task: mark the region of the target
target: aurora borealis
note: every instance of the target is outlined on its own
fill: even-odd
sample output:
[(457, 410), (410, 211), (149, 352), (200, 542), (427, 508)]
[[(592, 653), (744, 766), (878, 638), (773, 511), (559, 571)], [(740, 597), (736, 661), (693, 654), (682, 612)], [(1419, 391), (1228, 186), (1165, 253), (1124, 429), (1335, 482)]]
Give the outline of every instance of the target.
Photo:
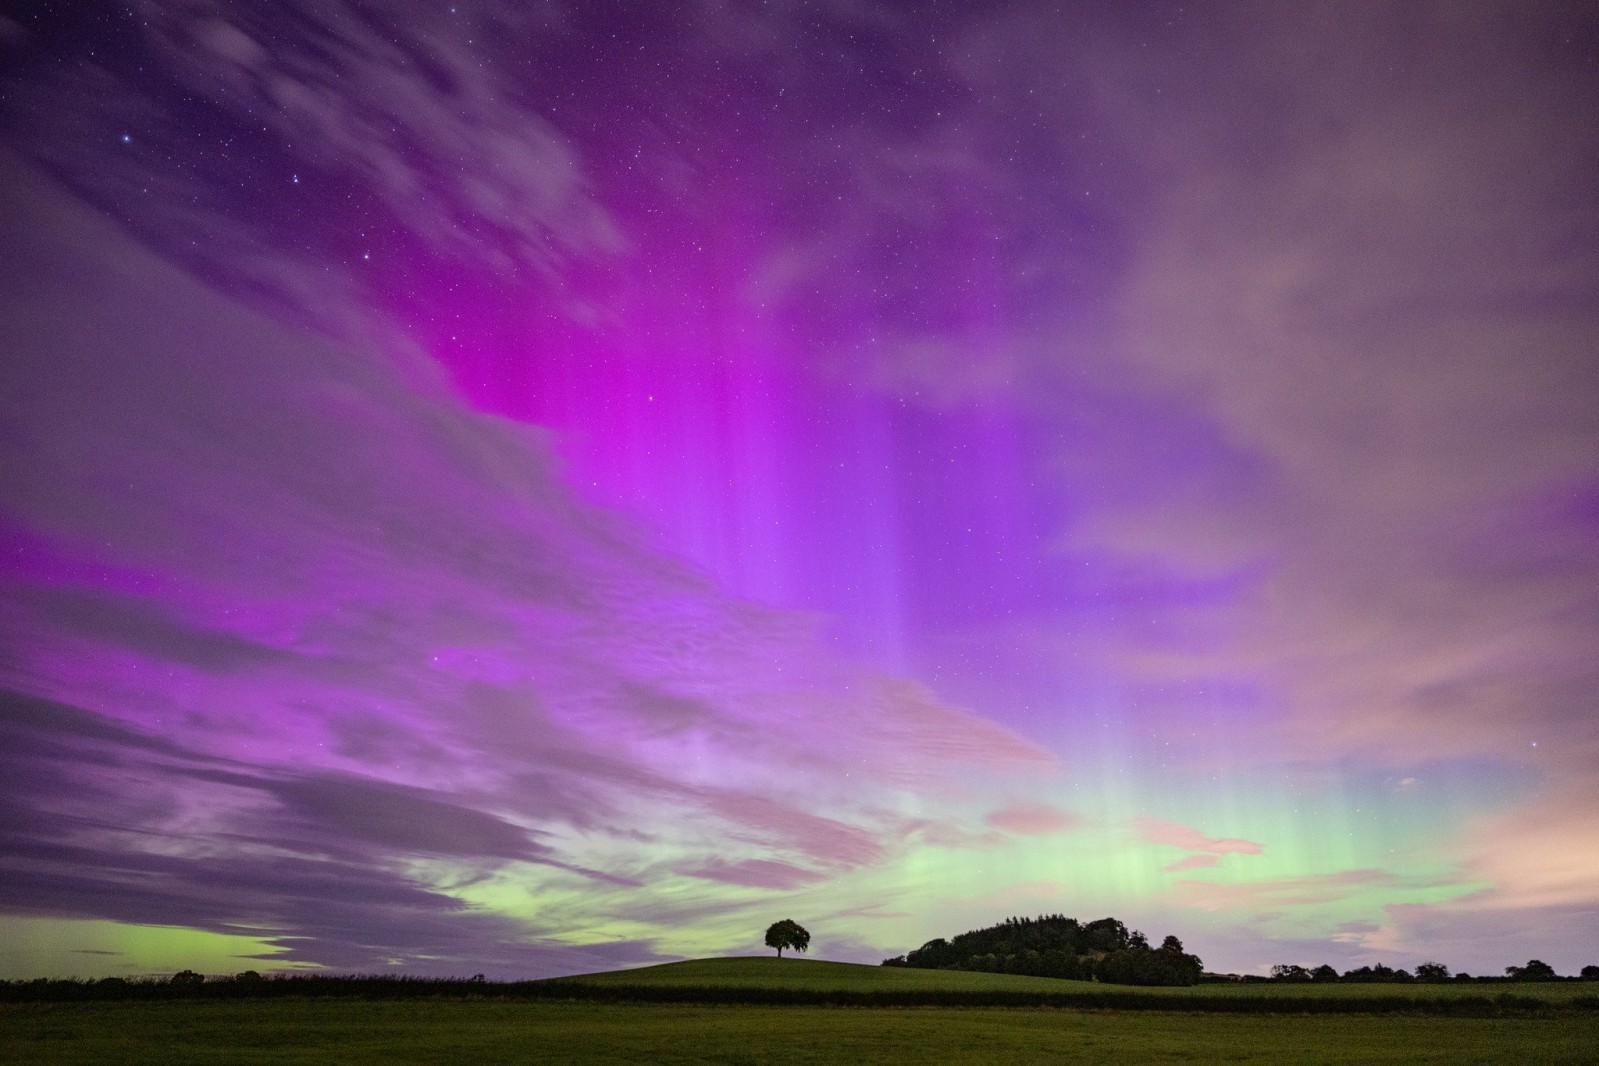
[(1214, 970), (1436, 961), (1483, 975), (1537, 956), (1565, 974), (1599, 961), (1599, 44), (1599, 12), (1584, 3), (1341, 4), (744, 2), (620, 3), (142, 0), (12, 5), (0, 19), (0, 791), (0, 977), (325, 967), (341, 971), (542, 976), (760, 949), (770, 921), (800, 920), (818, 957), (869, 962), (1014, 914), (1114, 915), (1156, 937), (1174, 932)]

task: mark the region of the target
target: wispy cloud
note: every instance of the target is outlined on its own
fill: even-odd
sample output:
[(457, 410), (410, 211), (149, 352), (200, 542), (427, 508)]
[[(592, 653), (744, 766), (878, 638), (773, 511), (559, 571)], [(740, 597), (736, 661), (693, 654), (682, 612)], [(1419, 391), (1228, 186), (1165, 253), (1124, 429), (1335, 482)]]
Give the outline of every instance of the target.
[(1142, 818), (1134, 824), (1140, 838), (1147, 842), (1175, 847), (1188, 851), (1216, 854), (1234, 853), (1259, 854), (1264, 850), (1264, 845), (1240, 838), (1211, 838), (1196, 829), (1176, 823), (1150, 818)]
[(1373, 886), (1398, 885), (1402, 879), (1387, 871), (1376, 869), (1358, 869), (1320, 875), (1230, 883), (1190, 880), (1179, 880), (1168, 895), (1169, 900), (1206, 911), (1225, 910), (1247, 910), (1262, 911), (1280, 908), (1319, 905), (1347, 898)]
[(1083, 820), (1073, 813), (1044, 804), (1026, 804), (1006, 807), (989, 812), (983, 820), (991, 827), (1024, 836), (1042, 836), (1067, 832), (1080, 826)]
[(688, 876), (736, 885), (779, 890), (787, 890), (827, 879), (827, 873), (805, 869), (782, 861), (753, 859), (734, 863), (714, 862), (702, 868), (683, 871)]

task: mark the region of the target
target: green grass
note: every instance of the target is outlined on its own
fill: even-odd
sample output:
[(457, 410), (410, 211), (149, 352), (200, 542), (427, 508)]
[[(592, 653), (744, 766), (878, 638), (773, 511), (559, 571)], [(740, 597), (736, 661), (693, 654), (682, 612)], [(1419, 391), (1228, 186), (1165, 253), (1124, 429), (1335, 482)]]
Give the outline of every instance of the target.
[(896, 990), (921, 991), (972, 990), (1012, 990), (1058, 992), (1068, 990), (1092, 991), (1104, 987), (1086, 982), (1001, 974), (875, 966), (789, 957), (756, 956), (702, 959), (585, 975), (567, 979), (584, 983), (652, 987), (793, 988), (832, 992)]
[(567, 979), (587, 984), (652, 988), (777, 988), (837, 992), (911, 991), (919, 992), (1008, 991), (1096, 994), (1111, 993), (1183, 998), (1350, 999), (1402, 998), (1421, 999), (1493, 998), (1508, 995), (1560, 1004), (1579, 998), (1599, 996), (1599, 986), (1591, 982), (1428, 984), (1420, 983), (1323, 984), (1309, 983), (1210, 983), (1184, 988), (1128, 986), (1002, 974), (873, 966), (785, 957), (758, 956), (704, 959), (586, 975)]
[(168, 1066), (288, 1064), (401, 1066), (410, 1063), (941, 1063), (1162, 1064), (1225, 1063), (1328, 1066), (1386, 1063), (1461, 1066), (1506, 1063), (1561, 1066), (1599, 1062), (1599, 1023), (1587, 1015), (1559, 1014), (1535, 1018), (1443, 1018), (1400, 1016), (1259, 1016), (949, 1008), (865, 1009), (433, 1000), (407, 1003), (287, 999), (270, 1001), (47, 1004), (0, 1007), (0, 1062), (62, 1066), (158, 1063)]

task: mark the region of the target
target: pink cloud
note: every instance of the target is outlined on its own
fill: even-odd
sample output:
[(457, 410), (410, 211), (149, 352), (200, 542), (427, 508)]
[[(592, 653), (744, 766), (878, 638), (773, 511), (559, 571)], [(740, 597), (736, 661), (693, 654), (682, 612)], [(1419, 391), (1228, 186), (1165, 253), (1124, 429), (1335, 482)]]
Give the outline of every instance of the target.
[(841, 868), (877, 865), (888, 855), (882, 841), (869, 829), (805, 811), (774, 799), (749, 792), (705, 791), (699, 797), (704, 806), (728, 821), (747, 829), (754, 841), (774, 846), (788, 845), (820, 862)]
[(910, 844), (947, 848), (985, 848), (1001, 846), (1007, 842), (1003, 834), (992, 829), (976, 831), (954, 821), (943, 820), (915, 819), (904, 823), (902, 837)]
[[(1012, 772), (1048, 772), (1059, 768), (1058, 756), (1005, 726), (947, 704), (924, 684), (909, 678), (878, 676), (869, 679), (857, 698), (864, 698), (879, 712), (859, 720), (860, 738), (878, 745), (886, 754), (882, 772), (886, 778), (918, 781), (917, 775), (949, 765), (973, 766)], [(901, 748), (914, 760), (909, 767), (892, 755)]]
[(1219, 857), (1214, 854), (1194, 854), (1162, 867), (1162, 872), (1176, 872), (1189, 869), (1214, 867), (1219, 864)]
[(1146, 842), (1176, 847), (1188, 851), (1216, 854), (1229, 853), (1260, 854), (1264, 849), (1264, 845), (1240, 838), (1209, 838), (1196, 829), (1176, 823), (1149, 818), (1141, 818), (1136, 823), (1139, 835)]
[(1080, 827), (1082, 819), (1075, 814), (1044, 804), (1011, 806), (990, 812), (985, 818), (986, 825), (1023, 836), (1039, 836), (1065, 832)]
[(826, 874), (777, 860), (751, 859), (733, 863), (714, 861), (696, 870), (683, 871), (687, 876), (742, 886), (786, 890), (825, 880)]
[(1274, 908), (1319, 904), (1347, 898), (1367, 886), (1399, 884), (1400, 878), (1384, 870), (1367, 868), (1342, 871), (1331, 874), (1227, 884), (1195, 880), (1180, 880), (1167, 898), (1179, 903), (1207, 911)]
[(1477, 910), (1578, 907), (1594, 907), (1599, 901), (1599, 786), (1586, 783), (1552, 790), (1526, 804), (1474, 823), (1461, 840), (1465, 874), (1490, 886), (1471, 902)]

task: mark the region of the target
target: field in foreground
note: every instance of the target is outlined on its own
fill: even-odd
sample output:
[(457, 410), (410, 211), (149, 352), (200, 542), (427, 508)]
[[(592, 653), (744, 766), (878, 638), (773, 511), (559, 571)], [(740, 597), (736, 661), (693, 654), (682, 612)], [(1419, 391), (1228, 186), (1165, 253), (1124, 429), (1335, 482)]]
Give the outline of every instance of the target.
[(1050, 1063), (1054, 1064), (1171, 1063), (1317, 1064), (1327, 1066), (1385, 1063), (1430, 1064), (1591, 1064), (1599, 1060), (1599, 1025), (1591, 1015), (1568, 1013), (1519, 1018), (1473, 1018), (1176, 1014), (1024, 1009), (771, 1007), (434, 1000), (409, 1003), (283, 999), (227, 1002), (31, 1004), (0, 1007), (0, 1061), (18, 1064), (288, 1064), (527, 1063)]

